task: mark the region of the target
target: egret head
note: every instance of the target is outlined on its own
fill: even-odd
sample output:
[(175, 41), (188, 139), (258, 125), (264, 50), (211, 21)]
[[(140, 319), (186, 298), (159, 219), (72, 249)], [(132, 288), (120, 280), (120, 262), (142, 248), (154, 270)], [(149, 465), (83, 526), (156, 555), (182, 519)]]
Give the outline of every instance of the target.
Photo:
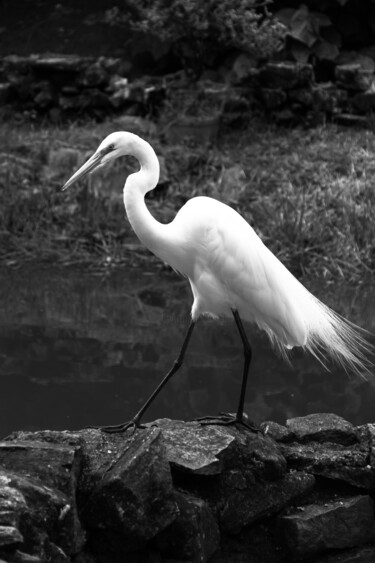
[(134, 136), (130, 133), (116, 132), (109, 135), (103, 140), (94, 154), (89, 159), (86, 163), (81, 166), (65, 184), (62, 188), (62, 192), (79, 180), (99, 167), (105, 165), (114, 160), (118, 157), (124, 155), (131, 153), (132, 137)]

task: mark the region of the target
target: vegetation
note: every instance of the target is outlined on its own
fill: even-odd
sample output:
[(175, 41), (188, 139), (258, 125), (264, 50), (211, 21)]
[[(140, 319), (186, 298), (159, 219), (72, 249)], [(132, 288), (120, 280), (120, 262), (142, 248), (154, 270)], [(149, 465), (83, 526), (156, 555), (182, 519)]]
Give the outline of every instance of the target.
[[(302, 129), (284, 130), (252, 122), (247, 130), (223, 133), (218, 147), (169, 146), (156, 136), (149, 138), (159, 156), (164, 157), (166, 169), (159, 189), (152, 193), (148, 203), (152, 212), (160, 221), (169, 221), (185, 201), (194, 195), (206, 194), (227, 202), (243, 213), (268, 246), (298, 275), (315, 274), (329, 278), (341, 276), (356, 280), (375, 269), (375, 195), (374, 134), (368, 131), (349, 131), (331, 126), (307, 131)], [(127, 171), (134, 170), (134, 163), (127, 160), (117, 163), (110, 169), (103, 169), (81, 184), (63, 193), (58, 189), (79, 164), (95, 149), (99, 142), (109, 131), (107, 125), (90, 123), (63, 128), (3, 125), (0, 136), (0, 258), (3, 264), (15, 267), (30, 259), (65, 264), (88, 264), (94, 267), (107, 267), (121, 263), (150, 262), (152, 257), (138, 242), (124, 216), (121, 189)]]
[[(162, 43), (171, 47), (187, 72), (197, 78), (205, 68), (213, 66), (218, 57), (233, 50), (244, 51), (259, 59), (266, 59), (282, 48), (285, 31), (284, 25), (274, 18), (267, 8), (273, 0), (258, 1), (254, 0), (208, 0), (204, 2), (200, 0), (136, 0), (126, 2), (126, 8), (132, 12), (131, 20), (133, 29), (154, 37)], [(130, 12), (124, 13), (116, 7), (106, 11), (106, 22), (115, 25), (128, 24)]]

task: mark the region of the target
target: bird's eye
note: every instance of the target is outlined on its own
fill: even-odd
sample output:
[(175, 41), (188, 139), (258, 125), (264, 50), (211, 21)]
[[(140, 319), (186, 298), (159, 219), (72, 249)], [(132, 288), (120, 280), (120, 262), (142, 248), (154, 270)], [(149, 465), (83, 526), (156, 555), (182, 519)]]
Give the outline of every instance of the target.
[(112, 143), (108, 146), (108, 150), (111, 151), (113, 151), (115, 149), (115, 145), (116, 144)]

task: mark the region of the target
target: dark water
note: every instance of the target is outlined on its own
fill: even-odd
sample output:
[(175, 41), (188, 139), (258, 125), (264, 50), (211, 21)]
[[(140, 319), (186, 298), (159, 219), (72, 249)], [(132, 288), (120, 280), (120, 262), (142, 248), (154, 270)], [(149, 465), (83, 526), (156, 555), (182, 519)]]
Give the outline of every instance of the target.
[[(110, 275), (95, 275), (81, 272), (36, 269), (0, 273), (0, 437), (18, 429), (75, 429), (90, 425), (114, 424), (131, 418), (173, 362), (184, 335), (192, 300), (188, 283), (173, 273), (125, 271)], [(284, 423), (287, 418), (315, 412), (334, 412), (357, 424), (374, 421), (375, 384), (348, 377), (340, 368), (328, 373), (312, 358), (298, 350), (293, 352), (291, 367), (272, 352), (266, 338), (252, 328), (247, 327), (254, 349), (254, 355), (245, 408), (254, 421), (273, 420)], [(146, 420), (164, 417), (188, 419), (221, 411), (236, 411), (242, 371), (242, 347), (233, 321), (203, 321), (196, 327), (186, 359), (186, 364), (163, 391), (147, 413)], [(318, 296), (348, 318), (375, 333), (375, 293), (371, 287), (361, 286), (354, 288), (309, 284)]]

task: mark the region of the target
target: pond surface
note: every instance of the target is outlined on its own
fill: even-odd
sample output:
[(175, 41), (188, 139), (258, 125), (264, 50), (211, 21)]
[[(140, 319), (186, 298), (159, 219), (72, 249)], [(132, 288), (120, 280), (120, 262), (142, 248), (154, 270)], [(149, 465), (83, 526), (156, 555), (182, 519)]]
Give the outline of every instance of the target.
[[(19, 429), (76, 429), (91, 425), (115, 424), (131, 418), (173, 363), (187, 327), (192, 299), (188, 282), (171, 272), (162, 271), (146, 272), (123, 270), (110, 275), (60, 270), (30, 269), (0, 273), (0, 437)], [(292, 353), (292, 364), (288, 365), (271, 350), (267, 338), (248, 325), (247, 330), (253, 345), (254, 353), (249, 382), (245, 410), (253, 421), (273, 420), (283, 423), (289, 418), (315, 412), (334, 412), (357, 424), (374, 421), (375, 383), (349, 377), (339, 368), (327, 373), (312, 357), (297, 350)], [(242, 371), (242, 346), (233, 321), (201, 320), (195, 330), (184, 366), (168, 384), (146, 414), (145, 420), (167, 417), (185, 419), (226, 411), (234, 412), (237, 407)], [(369, 285), (350, 288), (335, 284), (324, 286), (309, 283), (316, 295), (345, 316), (374, 333), (375, 292)]]

